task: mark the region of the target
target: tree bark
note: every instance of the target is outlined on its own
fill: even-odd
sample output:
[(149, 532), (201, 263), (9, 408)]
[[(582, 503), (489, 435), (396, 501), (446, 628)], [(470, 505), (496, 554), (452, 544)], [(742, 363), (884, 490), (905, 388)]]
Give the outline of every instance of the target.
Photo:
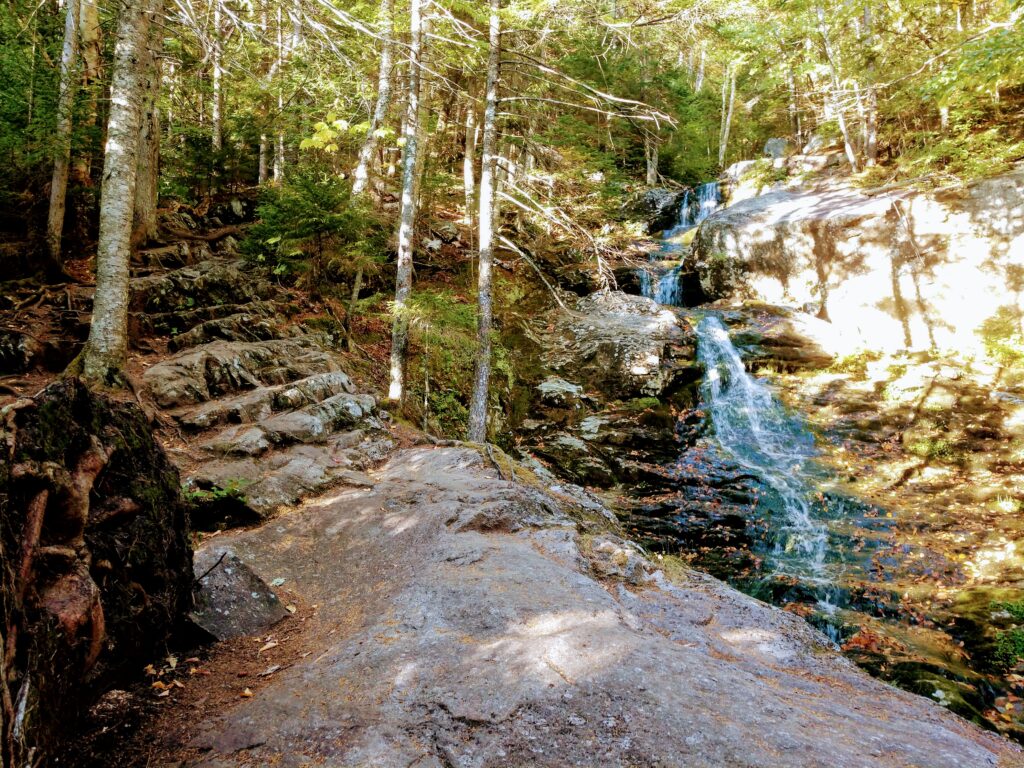
[(658, 148), (654, 137), (647, 133), (645, 136), (644, 146), (646, 167), (646, 185), (652, 187), (657, 185), (658, 181)]
[(83, 378), (93, 386), (124, 386), (128, 343), (127, 328), (130, 246), (140, 135), (141, 111), (145, 82), (138, 65), (143, 56), (153, 19), (161, 9), (163, 0), (129, 0), (123, 7), (119, 21), (115, 48), (102, 187), (96, 275), (96, 287), (90, 333), (81, 357)]
[[(80, 36), (81, 60), (83, 67), (81, 84), (86, 98), (85, 120), (83, 127), (90, 129), (95, 127), (99, 119), (99, 113), (97, 93), (100, 87), (102, 60), (102, 53), (98, 7), (98, 0), (81, 0)], [(90, 139), (89, 145), (78, 153), (74, 165), (74, 176), (78, 182), (84, 184), (89, 182), (92, 168), (93, 144)]]
[(61, 61), (56, 136), (57, 147), (52, 174), (46, 239), (49, 258), (49, 271), (60, 273), (62, 264), (61, 241), (66, 209), (66, 194), (70, 163), (74, 105), (76, 88), (80, 13), (81, 7), (79, 0), (66, 0), (66, 17)]
[(495, 219), (495, 173), (497, 162), (497, 117), (501, 38), (500, 17), (500, 0), (490, 0), (489, 41), (485, 111), (483, 125), (482, 165), (480, 187), (478, 293), (478, 342), (474, 386), (469, 412), (468, 436), (470, 441), (486, 442), (486, 428), (492, 358), (492, 329), (493, 321), (492, 288), (493, 246)]
[(465, 223), (473, 229), (474, 223), (475, 177), (476, 134), (475, 115), (475, 105), (471, 100), (467, 105), (465, 124), (465, 137), (463, 161), (463, 174), (465, 209)]
[(383, 38), (379, 72), (377, 98), (367, 135), (361, 148), (357, 164), (353, 176), (352, 194), (359, 195), (363, 193), (367, 186), (370, 168), (379, 137), (379, 132), (386, 121), (391, 102), (391, 75), (393, 52), (393, 0), (381, 0), (379, 13), (380, 17), (380, 33)]
[(700, 49), (698, 68), (694, 87), (694, 91), (698, 93), (702, 90), (705, 78), (706, 43), (702, 42)]
[(839, 128), (844, 141), (845, 153), (853, 171), (859, 171), (856, 153), (851, 139), (842, 102), (842, 86), (839, 73), (838, 64), (833, 51), (825, 20), (825, 15), (823, 6), (818, 6), (816, 10), (818, 22), (818, 29), (821, 36), (831, 77), (832, 97)]
[(223, 100), (222, 23), (222, 15), (221, 0), (213, 0), (213, 22), (211, 58), (212, 62), (212, 98), (211, 113), (212, 135), (212, 146), (215, 152), (219, 153), (223, 146)]
[(132, 246), (139, 246), (155, 238), (158, 231), (158, 220), (157, 213), (159, 190), (160, 141), (160, 125), (158, 100), (161, 84), (161, 57), (163, 49), (163, 33), (159, 25), (153, 25), (150, 30), (149, 41), (140, 64), (144, 78), (144, 94), (142, 102), (141, 127), (141, 141), (137, 161), (137, 174), (133, 220)]
[(736, 67), (733, 63), (727, 67), (726, 77), (723, 83), (722, 100), (722, 120), (718, 161), (719, 167), (724, 167), (735, 102), (736, 78)]
[(422, 33), (421, 0), (410, 0), (409, 92), (407, 100), (402, 167), (402, 193), (398, 245), (395, 300), (393, 310), (392, 346), (390, 356), (389, 400), (401, 401), (404, 391), (404, 372), (407, 353), (409, 320), (407, 313), (407, 305), (412, 286), (412, 264), (414, 228), (416, 213), (416, 186), (415, 171), (417, 164), (418, 147), (417, 143), (421, 79)]

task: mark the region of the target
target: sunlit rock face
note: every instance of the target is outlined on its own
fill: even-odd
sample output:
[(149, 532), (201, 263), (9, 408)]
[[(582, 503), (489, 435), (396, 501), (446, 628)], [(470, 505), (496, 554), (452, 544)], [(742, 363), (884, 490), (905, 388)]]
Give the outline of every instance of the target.
[(1020, 319), (1024, 306), (1024, 169), (958, 190), (926, 193), (902, 190), (870, 194), (834, 183), (813, 192), (782, 190), (738, 202), (707, 219), (696, 235), (692, 258), (702, 291), (712, 299), (751, 298), (778, 304), (809, 305), (820, 317), (830, 321), (845, 344), (886, 351), (932, 348), (978, 351), (1009, 322)]

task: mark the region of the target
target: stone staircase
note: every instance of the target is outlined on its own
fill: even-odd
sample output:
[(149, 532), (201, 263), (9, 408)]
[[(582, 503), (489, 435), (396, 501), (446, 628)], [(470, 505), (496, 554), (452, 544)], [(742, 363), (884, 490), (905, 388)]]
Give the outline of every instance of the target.
[(387, 457), (394, 445), (386, 424), (387, 414), (378, 411), (375, 396), (359, 392), (325, 334), (310, 332), (290, 318), (297, 314), (299, 297), (266, 279), (242, 260), (222, 256), (173, 270), (134, 278), (131, 284), (132, 325), (137, 338), (167, 337), (171, 355), (155, 362), (142, 373), (143, 394), (173, 420), (182, 439), (171, 446), (171, 454), (181, 469), (185, 484), (200, 495), (230, 496), (260, 520), (283, 508), (336, 485), (373, 486), (365, 471)]

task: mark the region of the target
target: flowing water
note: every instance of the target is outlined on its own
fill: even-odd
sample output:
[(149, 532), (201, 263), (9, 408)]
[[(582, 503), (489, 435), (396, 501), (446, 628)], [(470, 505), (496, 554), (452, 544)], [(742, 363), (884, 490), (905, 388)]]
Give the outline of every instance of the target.
[(756, 476), (765, 491), (759, 502), (761, 512), (769, 517), (773, 542), (770, 553), (770, 572), (792, 578), (813, 590), (822, 608), (834, 607), (836, 590), (828, 565), (829, 531), (813, 475), (814, 439), (800, 420), (787, 412), (765, 384), (747, 373), (740, 355), (719, 317), (707, 315), (696, 325), (698, 358), (705, 370), (702, 393), (717, 443), (728, 459)]
[[(721, 191), (718, 182), (707, 182), (685, 192), (679, 208), (675, 225), (663, 233), (661, 249), (651, 254), (651, 262), (662, 262), (678, 259), (684, 247), (673, 241), (699, 225), (718, 208), (721, 202)], [(659, 274), (653, 267), (643, 267), (639, 271), (641, 294), (662, 304), (680, 306), (683, 302), (683, 291), (680, 279), (682, 266), (676, 265)]]

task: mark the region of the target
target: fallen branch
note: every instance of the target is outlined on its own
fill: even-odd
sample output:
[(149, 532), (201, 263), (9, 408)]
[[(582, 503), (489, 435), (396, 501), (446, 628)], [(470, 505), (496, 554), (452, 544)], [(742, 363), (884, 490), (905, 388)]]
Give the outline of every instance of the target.
[(181, 239), (208, 242), (212, 242), (234, 234), (240, 234), (244, 228), (240, 225), (230, 225), (204, 233), (198, 233), (164, 226), (163, 231), (169, 235)]

